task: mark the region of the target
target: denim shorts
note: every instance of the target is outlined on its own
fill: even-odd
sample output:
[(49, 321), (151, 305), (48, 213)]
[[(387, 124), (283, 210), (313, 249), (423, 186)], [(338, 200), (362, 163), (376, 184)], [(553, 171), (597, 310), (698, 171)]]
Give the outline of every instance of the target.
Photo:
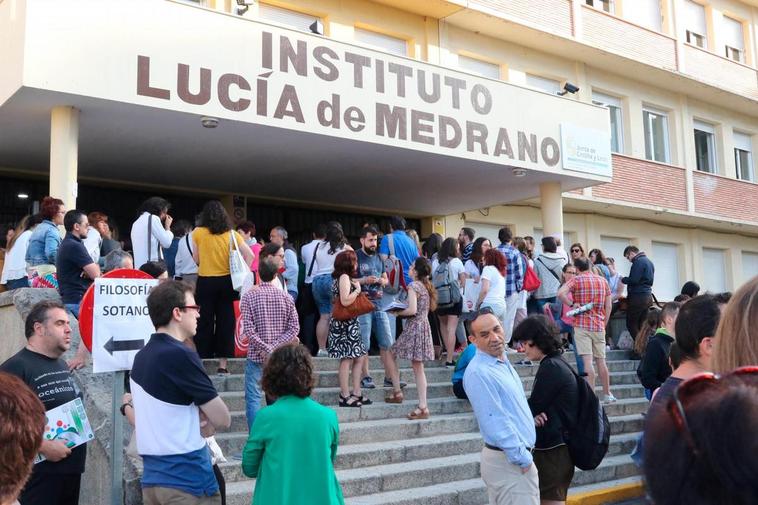
[(331, 274), (322, 274), (314, 278), (312, 284), (312, 290), (313, 296), (320, 314), (330, 314), (332, 310), (332, 287), (333, 279)]
[(358, 317), (363, 344), (367, 352), (370, 348), (370, 343), (372, 328), (373, 327), (376, 337), (378, 346), (382, 350), (389, 350), (395, 341), (391, 330), (389, 317), (387, 313), (379, 310), (362, 315)]

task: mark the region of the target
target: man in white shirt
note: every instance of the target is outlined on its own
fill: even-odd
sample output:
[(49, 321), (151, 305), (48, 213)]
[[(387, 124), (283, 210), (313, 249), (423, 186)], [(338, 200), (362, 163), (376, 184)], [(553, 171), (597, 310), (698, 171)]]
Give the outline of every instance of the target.
[(283, 273), (283, 277), (286, 283), (286, 289), (295, 302), (298, 296), (298, 285), (299, 267), (297, 259), (297, 254), (288, 241), (288, 234), (285, 228), (281, 226), (275, 226), (270, 233), (270, 242), (277, 244), (284, 248), (284, 264), (285, 270)]
[(157, 261), (162, 259), (161, 247), (166, 248), (170, 247), (173, 239), (173, 233), (169, 230), (174, 219), (167, 213), (170, 207), (169, 202), (159, 197), (151, 197), (142, 204), (139, 209), (140, 216), (132, 225), (131, 234), (132, 248), (134, 259), (134, 264), (137, 268), (150, 261)]
[(314, 229), (312, 234), (313, 240), (301, 247), (301, 258), (304, 265), (305, 275), (303, 292), (299, 295), (297, 306), (300, 317), (301, 339), (304, 345), (310, 349), (313, 355), (317, 350), (315, 329), (318, 318), (317, 311), (313, 298), (311, 288), (315, 270), (313, 267), (315, 254), (317, 246), (325, 240), (326, 234), (326, 225), (320, 222)]

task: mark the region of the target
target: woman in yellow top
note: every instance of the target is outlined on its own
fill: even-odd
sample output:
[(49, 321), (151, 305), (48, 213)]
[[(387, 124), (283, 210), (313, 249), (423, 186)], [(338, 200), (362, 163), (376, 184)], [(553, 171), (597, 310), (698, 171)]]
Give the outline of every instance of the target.
[(234, 336), (235, 318), (233, 302), (238, 299), (238, 293), (233, 289), (230, 272), (230, 233), (234, 233), (238, 247), (247, 265), (253, 262), (253, 254), (240, 235), (231, 229), (231, 223), (227, 213), (219, 201), (213, 200), (205, 204), (201, 213), (199, 226), (192, 232), (193, 250), (193, 258), (198, 265), (198, 274), (195, 299), (200, 308), (200, 315), (194, 340), (200, 357), (205, 359), (214, 357), (219, 359), (218, 374), (228, 374), (227, 358), (234, 356)]

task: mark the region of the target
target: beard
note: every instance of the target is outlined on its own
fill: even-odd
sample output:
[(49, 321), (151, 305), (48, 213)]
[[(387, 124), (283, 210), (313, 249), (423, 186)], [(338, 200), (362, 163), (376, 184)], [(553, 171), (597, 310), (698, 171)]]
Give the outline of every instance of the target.
[(376, 252), (377, 248), (376, 247), (370, 248), (372, 249), (366, 248), (364, 245), (363, 250), (367, 255), (374, 255)]

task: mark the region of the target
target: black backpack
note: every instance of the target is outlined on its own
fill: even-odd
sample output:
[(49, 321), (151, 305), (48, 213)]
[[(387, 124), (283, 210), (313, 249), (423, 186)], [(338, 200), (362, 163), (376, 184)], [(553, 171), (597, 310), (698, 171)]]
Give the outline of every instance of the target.
[(566, 363), (577, 381), (578, 395), (578, 411), (575, 425), (563, 433), (574, 465), (582, 470), (592, 470), (598, 467), (608, 451), (610, 439), (610, 423), (602, 405), (597, 396), (586, 380), (580, 376)]

